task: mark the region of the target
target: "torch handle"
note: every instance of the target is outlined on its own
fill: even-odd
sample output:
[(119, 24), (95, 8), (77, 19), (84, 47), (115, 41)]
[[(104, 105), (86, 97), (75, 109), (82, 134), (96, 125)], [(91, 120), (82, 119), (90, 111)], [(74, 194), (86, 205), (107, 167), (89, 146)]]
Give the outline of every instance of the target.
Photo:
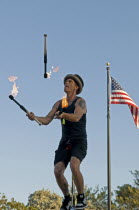
[[(41, 127), (42, 123), (40, 121), (35, 118), (34, 119)], [(25, 112), (28, 114), (29, 114), (29, 111)]]
[[(60, 108), (59, 113), (59, 115), (62, 114), (62, 113), (64, 109), (62, 108)], [(65, 119), (60, 119), (62, 120), (62, 124), (65, 125)]]
[(62, 114), (63, 110), (63, 109), (62, 107), (59, 111), (59, 115)]
[(44, 78), (47, 78), (47, 47), (46, 40), (47, 34), (44, 34)]
[[(25, 112), (28, 114), (29, 114), (29, 112), (24, 106), (19, 103), (13, 98), (12, 100)], [(40, 125), (42, 125), (41, 121), (40, 123), (36, 118), (34, 120)]]
[(35, 118), (34, 120), (39, 124), (40, 127), (42, 124), (40, 121)]
[[(29, 112), (24, 106), (20, 105), (20, 108), (25, 112), (28, 114), (29, 114)], [(42, 123), (40, 121), (35, 118), (34, 119), (41, 127)]]

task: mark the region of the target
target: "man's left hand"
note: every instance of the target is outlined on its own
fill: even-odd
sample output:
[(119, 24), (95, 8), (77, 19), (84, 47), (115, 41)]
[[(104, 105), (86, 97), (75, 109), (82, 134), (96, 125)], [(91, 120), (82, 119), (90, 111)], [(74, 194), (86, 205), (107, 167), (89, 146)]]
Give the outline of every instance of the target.
[(55, 114), (55, 117), (53, 118), (58, 119), (62, 119), (63, 117), (63, 113), (64, 115), (63, 111), (62, 113), (59, 111), (58, 110)]

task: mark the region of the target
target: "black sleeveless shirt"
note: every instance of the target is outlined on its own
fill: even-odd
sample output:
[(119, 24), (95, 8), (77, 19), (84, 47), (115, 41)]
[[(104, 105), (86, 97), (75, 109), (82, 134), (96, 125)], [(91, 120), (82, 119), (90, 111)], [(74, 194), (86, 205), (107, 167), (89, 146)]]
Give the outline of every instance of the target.
[[(87, 139), (86, 128), (86, 114), (83, 114), (83, 115), (79, 121), (77, 122), (72, 122), (67, 120), (66, 119), (64, 124), (62, 124), (62, 120), (61, 119), (62, 131), (62, 139), (60, 140), (65, 141), (66, 141), (70, 139), (73, 140), (85, 140)], [(73, 103), (66, 108), (63, 108), (62, 111), (66, 113), (74, 113), (75, 108), (75, 104), (77, 100), (78, 99), (81, 97), (78, 97), (72, 102)], [(58, 108), (58, 110), (61, 110), (61, 103)]]

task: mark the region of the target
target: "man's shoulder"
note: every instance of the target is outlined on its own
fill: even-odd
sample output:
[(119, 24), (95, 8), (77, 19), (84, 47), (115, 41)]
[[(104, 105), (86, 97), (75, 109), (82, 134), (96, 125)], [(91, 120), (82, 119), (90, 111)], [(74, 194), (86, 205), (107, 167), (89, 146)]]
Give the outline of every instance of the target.
[(77, 97), (77, 101), (76, 102), (84, 101), (85, 103), (85, 99), (82, 97)]
[(56, 108), (56, 110), (59, 106), (61, 102), (61, 100), (59, 100), (56, 102), (55, 103), (53, 106), (53, 108)]
[(76, 102), (75, 106), (77, 106), (75, 107), (79, 106), (83, 109), (81, 110), (84, 110), (84, 115), (87, 111), (86, 102), (84, 98), (80, 97)]

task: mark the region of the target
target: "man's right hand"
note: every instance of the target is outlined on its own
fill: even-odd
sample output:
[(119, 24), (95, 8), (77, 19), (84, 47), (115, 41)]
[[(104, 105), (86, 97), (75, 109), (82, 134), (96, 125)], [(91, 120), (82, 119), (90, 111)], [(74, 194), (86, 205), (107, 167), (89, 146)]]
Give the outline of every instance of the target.
[(28, 112), (30, 113), (26, 113), (28, 114), (26, 115), (29, 119), (33, 121), (35, 118), (35, 116), (33, 112)]

